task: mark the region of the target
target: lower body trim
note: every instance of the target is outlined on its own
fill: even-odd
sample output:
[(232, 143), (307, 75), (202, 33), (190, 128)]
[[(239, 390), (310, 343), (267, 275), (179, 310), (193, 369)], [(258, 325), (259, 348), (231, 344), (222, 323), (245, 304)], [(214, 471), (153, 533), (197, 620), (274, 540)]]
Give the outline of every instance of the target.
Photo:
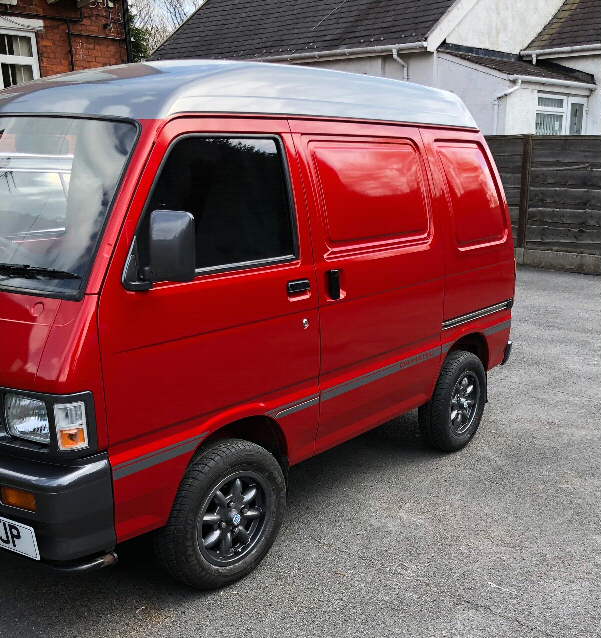
[(326, 401), (401, 371), (440, 356), (442, 351), (440, 345), (421, 353), (401, 360), (397, 362), (327, 389), (318, 394), (314, 394), (266, 413), (268, 417), (281, 418), (295, 413), (315, 405), (320, 402)]
[(448, 330), (481, 318), (506, 310), (510, 310), (513, 306), (513, 298), (500, 303), (484, 308), (447, 320), (443, 322), (442, 327), (443, 330)]

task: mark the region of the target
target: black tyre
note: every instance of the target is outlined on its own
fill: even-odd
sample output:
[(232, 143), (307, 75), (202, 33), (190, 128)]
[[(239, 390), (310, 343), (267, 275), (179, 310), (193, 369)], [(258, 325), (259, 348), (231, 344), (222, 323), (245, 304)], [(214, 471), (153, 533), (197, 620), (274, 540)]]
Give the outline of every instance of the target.
[(455, 351), (449, 355), (443, 366), (431, 401), (419, 409), (419, 421), (424, 437), (434, 447), (445, 452), (454, 452), (466, 446), (478, 430), (486, 401), (486, 374), (481, 361), (476, 355), (465, 351)]
[(262, 447), (244, 440), (228, 439), (219, 442), (201, 451), (191, 464), (179, 489), (168, 524), (155, 534), (155, 550), (160, 563), (178, 580), (190, 586), (201, 589), (214, 589), (228, 585), (249, 574), (261, 561), (272, 546), (281, 525), (285, 509), (286, 487), (283, 472), (275, 457)]

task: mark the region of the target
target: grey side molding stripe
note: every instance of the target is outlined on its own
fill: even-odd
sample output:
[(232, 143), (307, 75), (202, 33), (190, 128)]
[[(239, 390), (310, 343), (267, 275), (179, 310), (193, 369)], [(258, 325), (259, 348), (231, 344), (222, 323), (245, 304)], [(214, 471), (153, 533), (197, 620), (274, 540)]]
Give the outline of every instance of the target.
[[(449, 343), (402, 360), (328, 389), (321, 393), (321, 400), (326, 401), (354, 390), (358, 388), (437, 357), (449, 351), (453, 344)], [(195, 450), (208, 433), (204, 433), (200, 435), (116, 466), (113, 469), (114, 480), (118, 480), (126, 477)], [(313, 394), (298, 401), (284, 405), (267, 413), (269, 417), (280, 418), (288, 416), (318, 404), (320, 399), (320, 394)], [(461, 324), (511, 307), (512, 300), (450, 321), (453, 322), (470, 316), (470, 319), (462, 320)], [(510, 327), (512, 321), (507, 321), (491, 327), (483, 331), (485, 335), (491, 335)], [(454, 323), (452, 327), (461, 323)]]
[(448, 330), (495, 313), (510, 309), (513, 307), (513, 299), (510, 299), (503, 302), (481, 309), (453, 318), (443, 322), (442, 327), (443, 330)]
[[(437, 347), (424, 352), (379, 369), (328, 389), (321, 393), (321, 401), (326, 401), (378, 380), (429, 360), (441, 355), (441, 348)], [(267, 416), (278, 418), (284, 417), (318, 404), (320, 398), (319, 394), (314, 394), (293, 403), (285, 405), (267, 413)]]
[[(510, 328), (512, 324), (511, 320), (495, 325), (482, 331), (484, 335), (489, 336)], [(448, 353), (455, 343), (456, 342), (450, 342), (442, 345), (442, 351), (444, 354)]]
[(495, 334), (498, 332), (502, 331), (511, 327), (512, 323), (511, 321), (506, 321), (486, 329), (482, 332), (487, 336)]
[(276, 417), (280, 417), (287, 416), (317, 404), (319, 401), (319, 394), (315, 394), (301, 400), (301, 401), (294, 402), (278, 408), (267, 413), (267, 416)]
[(440, 355), (442, 350), (439, 346), (418, 355), (400, 361), (394, 364), (359, 377), (324, 391), (321, 396), (322, 401), (326, 401), (385, 377), (418, 364), (429, 360)]
[[(200, 435), (116, 466), (113, 469), (114, 480), (118, 480), (126, 477), (195, 450), (208, 433), (204, 433)], [(331, 388), (322, 393), (321, 400), (325, 401), (380, 379), (441, 355), (441, 348), (437, 347), (413, 356)], [(278, 418), (285, 417), (318, 404), (320, 399), (319, 394), (314, 394), (297, 401), (280, 407), (267, 413), (269, 417)]]
[(118, 480), (172, 459), (195, 450), (199, 444), (207, 435), (207, 432), (200, 435), (154, 452), (137, 458), (114, 467), (113, 472), (114, 479)]

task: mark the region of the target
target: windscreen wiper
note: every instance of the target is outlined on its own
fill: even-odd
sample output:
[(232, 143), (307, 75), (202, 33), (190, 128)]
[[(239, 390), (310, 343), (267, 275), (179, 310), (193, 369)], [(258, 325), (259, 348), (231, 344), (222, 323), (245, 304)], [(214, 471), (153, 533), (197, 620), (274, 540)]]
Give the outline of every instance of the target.
[(12, 277), (34, 279), (81, 279), (80, 275), (66, 271), (49, 268), (35, 266), (27, 264), (20, 264), (0, 263), (0, 275), (9, 275)]

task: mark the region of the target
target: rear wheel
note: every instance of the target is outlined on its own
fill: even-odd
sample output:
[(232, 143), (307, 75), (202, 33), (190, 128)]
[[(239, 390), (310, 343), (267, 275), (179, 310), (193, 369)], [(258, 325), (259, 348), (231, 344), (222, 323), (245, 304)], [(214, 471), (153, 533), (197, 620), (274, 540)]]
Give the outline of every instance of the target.
[(285, 508), (285, 481), (280, 464), (265, 448), (243, 440), (229, 439), (220, 442), (202, 451), (191, 464), (182, 482), (167, 526), (155, 534), (155, 549), (160, 562), (177, 579), (198, 589), (212, 589), (227, 585), (247, 575), (259, 564), (273, 543), (281, 524)]
[(456, 451), (466, 446), (476, 433), (480, 424), (486, 400), (486, 374), (481, 361), (476, 355), (465, 351), (455, 351), (450, 354), (444, 364), (431, 401), (419, 410), (419, 421), (424, 436), (433, 447), (446, 452)]

